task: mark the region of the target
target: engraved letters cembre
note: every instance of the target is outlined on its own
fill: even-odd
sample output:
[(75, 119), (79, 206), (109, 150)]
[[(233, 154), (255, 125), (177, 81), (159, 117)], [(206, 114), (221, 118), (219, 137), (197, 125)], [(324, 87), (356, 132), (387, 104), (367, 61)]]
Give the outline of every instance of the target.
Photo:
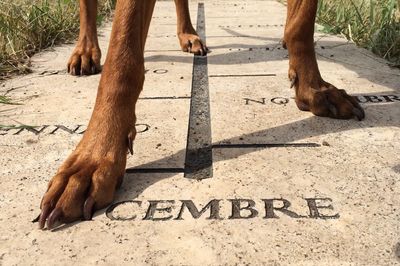
[[(123, 201), (112, 204), (106, 211), (106, 216), (112, 220), (124, 221), (133, 220), (156, 221), (183, 220), (204, 218), (208, 220), (233, 220), (258, 218), (267, 219), (277, 219), (285, 217), (292, 219), (320, 219), (324, 220), (333, 219), (337, 219), (341, 216), (335, 211), (332, 203), (332, 199), (328, 198), (319, 198), (308, 198), (302, 199), (303, 203), (301, 208), (293, 209), (290, 201), (283, 198), (278, 198), (262, 199), (258, 201), (250, 199), (226, 199), (228, 200), (215, 199), (209, 200), (207, 203), (197, 204), (191, 200), (149, 200), (146, 202), (134, 200)], [(118, 208), (124, 205), (131, 205), (135, 207), (135, 213), (126, 213), (126, 211), (118, 211)], [(124, 208), (128, 210), (134, 208)]]

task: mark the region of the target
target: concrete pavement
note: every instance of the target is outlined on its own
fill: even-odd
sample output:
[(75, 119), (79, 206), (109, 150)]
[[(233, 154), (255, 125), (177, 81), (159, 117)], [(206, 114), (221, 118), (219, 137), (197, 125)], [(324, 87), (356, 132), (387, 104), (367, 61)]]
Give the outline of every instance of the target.
[[(0, 91), (23, 105), (0, 105), (0, 125), (36, 126), (0, 130), (1, 164), (0, 195), (0, 265), (85, 264), (118, 265), (124, 263), (136, 265), (387, 265), (400, 264), (400, 128), (400, 70), (388, 68), (386, 62), (339, 37), (317, 33), (315, 39), (320, 68), (326, 80), (356, 96), (366, 111), (366, 120), (359, 122), (354, 120), (342, 121), (318, 117), (298, 110), (293, 100), (294, 94), (287, 79), (288, 60), (286, 51), (280, 46), (286, 14), (284, 6), (276, 1), (206, 1), (204, 5), (206, 41), (211, 50), (206, 63), (210, 129), (195, 128), (201, 135), (209, 129), (210, 149), (203, 153), (213, 174), (200, 181), (185, 177), (188, 165), (199, 163), (187, 159), (187, 141), (195, 141), (188, 134), (194, 56), (181, 53), (176, 35), (174, 2), (157, 2), (146, 48), (146, 83), (137, 107), (138, 133), (134, 148), (134, 156), (129, 156), (125, 181), (110, 209), (97, 212), (93, 220), (64, 226), (52, 232), (38, 230), (37, 225), (31, 222), (39, 212), (39, 203), (49, 180), (80, 139), (91, 114), (100, 75), (85, 77), (71, 77), (65, 72), (65, 65), (74, 45), (60, 46), (33, 57), (33, 73), (10, 80), (1, 85)], [(100, 41), (104, 60), (111, 27), (107, 24), (101, 31)], [(198, 1), (191, 1), (192, 21), (197, 21)], [(204, 94), (199, 101), (208, 101)]]

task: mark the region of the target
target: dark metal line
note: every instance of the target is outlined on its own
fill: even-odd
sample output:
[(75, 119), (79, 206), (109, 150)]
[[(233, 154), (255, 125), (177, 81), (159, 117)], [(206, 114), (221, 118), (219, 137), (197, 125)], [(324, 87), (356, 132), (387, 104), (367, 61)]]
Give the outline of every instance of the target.
[(266, 74), (223, 74), (209, 75), (210, 78), (214, 78), (235, 77), (275, 77), (276, 75), (277, 74), (268, 73)]
[[(181, 52), (181, 50), (177, 49), (166, 49), (162, 50), (162, 49), (157, 50), (153, 49), (154, 50), (145, 50), (145, 53), (150, 52), (148, 53), (159, 52)], [(157, 36), (156, 38), (158, 38)]]
[[(189, 126), (188, 131), (185, 164), (185, 177), (187, 178), (199, 180), (212, 177), (213, 173), (212, 164), (213, 164), (212, 153), (211, 127), (210, 114), (209, 90), (208, 75), (208, 65), (207, 56), (196, 56), (195, 54), (193, 64), (191, 102), (190, 107)], [(206, 42), (205, 27), (205, 20), (204, 3), (198, 3), (197, 32), (202, 40)]]
[(274, 27), (283, 27), (286, 25), (282, 24), (252, 24), (248, 25), (218, 25), (219, 28), (257, 28)]
[(317, 143), (256, 143), (254, 144), (215, 144), (214, 143), (213, 148), (218, 149), (222, 149), (243, 148), (288, 148), (292, 147), (299, 148), (309, 148), (320, 147), (321, 145)]
[(130, 174), (135, 173), (182, 173), (184, 172), (184, 168), (128, 168), (127, 170), (126, 168), (126, 173)]
[(188, 96), (168, 96), (164, 97), (160, 96), (161, 97), (140, 97), (139, 100), (172, 100), (185, 99), (189, 99), (192, 97)]

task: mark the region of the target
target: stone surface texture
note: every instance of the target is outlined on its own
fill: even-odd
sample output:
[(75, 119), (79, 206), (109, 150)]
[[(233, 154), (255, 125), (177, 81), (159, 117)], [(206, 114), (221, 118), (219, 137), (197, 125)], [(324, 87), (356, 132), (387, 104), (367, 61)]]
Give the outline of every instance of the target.
[[(207, 42), (211, 52), (208, 56), (208, 65), (212, 142), (221, 146), (213, 149), (213, 177), (199, 181), (185, 178), (182, 172), (128, 173), (115, 201), (134, 200), (142, 202), (141, 208), (132, 203), (117, 206), (113, 213), (117, 220), (111, 220), (100, 210), (91, 222), (79, 222), (50, 231), (38, 229), (38, 225), (31, 222), (39, 213), (40, 201), (50, 179), (81, 138), (80, 134), (90, 117), (100, 76), (74, 77), (66, 74), (66, 63), (74, 45), (56, 47), (33, 56), (33, 74), (17, 77), (0, 84), (0, 94), (5, 94), (22, 105), (0, 105), (0, 124), (38, 126), (35, 131), (24, 129), (0, 130), (0, 209), (0, 265), (120, 265), (125, 263), (139, 265), (400, 265), (400, 71), (389, 67), (386, 62), (340, 37), (316, 32), (315, 45), (322, 75), (328, 81), (358, 97), (366, 111), (366, 120), (359, 122), (354, 120), (342, 121), (318, 117), (298, 110), (293, 99), (294, 93), (287, 78), (288, 56), (281, 44), (286, 14), (285, 6), (275, 1), (206, 0), (204, 4)], [(193, 55), (181, 53), (176, 34), (175, 8), (172, 1), (160, 1), (156, 5), (145, 52), (146, 82), (137, 107), (139, 133), (135, 142), (134, 155), (128, 155), (128, 169), (184, 168), (192, 81)], [(181, 220), (176, 220), (183, 200), (192, 200), (199, 210), (213, 199), (220, 199), (220, 219), (208, 219), (209, 210), (196, 219), (185, 209)], [(254, 201), (258, 215), (248, 219), (229, 219), (232, 213), (232, 199), (245, 199)], [(166, 221), (143, 220), (151, 200), (174, 200), (174, 203), (161, 203), (159, 207), (171, 207), (171, 213), (157, 211), (154, 217), (174, 216)], [(276, 218), (266, 218), (264, 199), (274, 199), (275, 208), (282, 207), (282, 198), (292, 203), (288, 209), (296, 213), (298, 217), (275, 210)], [(100, 41), (104, 60), (111, 30), (111, 23), (100, 29)], [(316, 199), (320, 217), (313, 217), (306, 199)], [(192, 20), (196, 23), (198, 1), (190, 1)], [(254, 147), (247, 144), (280, 144), (272, 147)], [(223, 146), (241, 143), (244, 147), (228, 148)], [(252, 214), (247, 210), (241, 210), (240, 215), (247, 216)], [(63, 125), (72, 132), (60, 128), (55, 131), (57, 125)], [(249, 201), (241, 201), (242, 207), (246, 207)], [(135, 215), (136, 219), (120, 220)], [(281, 144), (297, 144), (289, 147)]]

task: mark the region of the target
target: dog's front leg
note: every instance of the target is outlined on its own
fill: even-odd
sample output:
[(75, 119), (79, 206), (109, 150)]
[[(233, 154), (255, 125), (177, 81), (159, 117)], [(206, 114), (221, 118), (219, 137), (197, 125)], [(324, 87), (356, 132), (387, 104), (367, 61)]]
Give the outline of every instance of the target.
[(177, 34), (180, 44), (182, 51), (192, 53), (199, 55), (205, 55), (208, 51), (206, 46), (200, 38), (194, 28), (192, 24), (190, 16), (188, 0), (175, 0), (176, 9), (177, 17)]
[(97, 0), (80, 0), (80, 28), (79, 37), (75, 48), (68, 62), (68, 72), (73, 75), (89, 75), (98, 73), (101, 69), (100, 61), (101, 57), (101, 51), (99, 47), (97, 35), (96, 19), (97, 13)]
[(103, 208), (112, 202), (115, 190), (120, 183), (125, 172), (127, 151), (132, 150), (130, 146), (135, 136), (135, 105), (143, 86), (144, 78), (144, 45), (154, 6), (155, 0), (119, 0), (117, 4), (115, 18), (112, 31), (110, 45), (99, 86), (95, 106), (86, 132), (77, 147), (64, 163), (50, 182), (41, 204), (40, 227), (44, 228), (47, 220), (47, 227), (52, 228), (57, 220), (64, 222), (70, 222), (81, 218), (90, 219), (94, 210)]
[(288, 6), (287, 21), (284, 40), (289, 52), (289, 78), (296, 91), (296, 101), (298, 108), (304, 111), (310, 111), (314, 114), (320, 116), (325, 116), (334, 118), (347, 119), (355, 117), (360, 120), (364, 118), (364, 112), (354, 97), (348, 95), (344, 90), (340, 90), (322, 79), (318, 67), (314, 47), (314, 26), (318, 0), (288, 0)]

